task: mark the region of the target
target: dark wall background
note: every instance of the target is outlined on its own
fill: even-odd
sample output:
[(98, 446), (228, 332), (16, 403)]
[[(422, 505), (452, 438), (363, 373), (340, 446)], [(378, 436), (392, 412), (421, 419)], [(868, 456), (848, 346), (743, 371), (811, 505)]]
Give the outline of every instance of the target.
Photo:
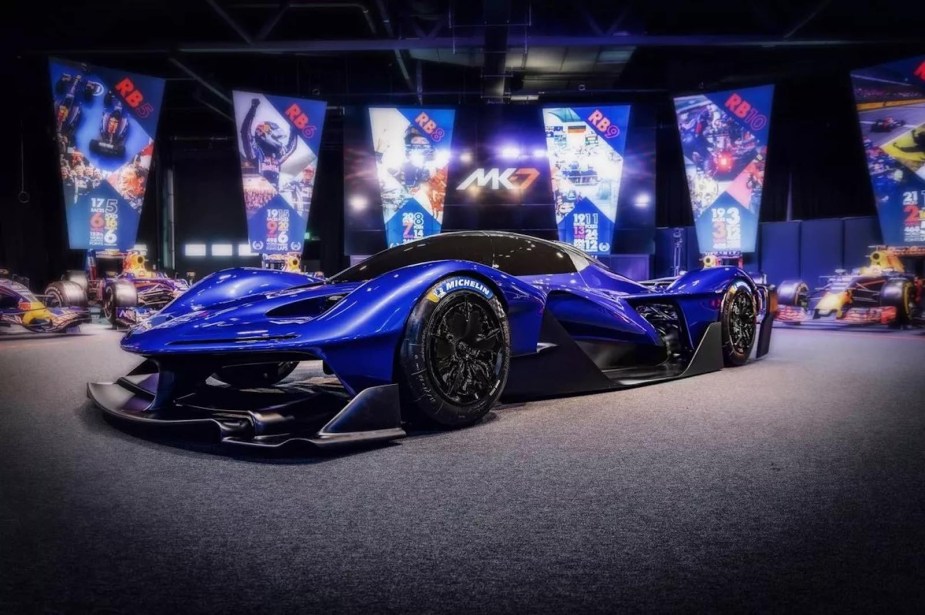
[[(847, 72), (804, 72), (776, 84), (761, 221), (779, 221), (797, 219), (874, 215), (874, 209)], [(3, 172), (0, 177), (0, 264), (33, 279), (33, 288), (40, 289), (67, 268), (81, 266), (82, 254), (67, 249), (64, 215), (52, 135), (51, 103), (45, 58), (28, 56), (2, 64), (10, 91), (0, 99), (6, 129), (0, 141)], [(139, 242), (148, 244), (152, 260), (162, 260), (160, 219), (163, 214), (165, 168), (174, 169), (178, 270), (202, 274), (237, 261), (210, 258), (185, 261), (182, 257), (182, 243), (195, 240), (245, 242), (244, 216), (232, 125), (176, 140), (171, 121), (162, 121), (156, 147), (157, 153), (141, 224)], [(318, 177), (309, 224), (314, 241), (308, 243), (304, 258), (330, 274), (343, 266), (343, 209), (342, 108), (333, 105), (328, 112), (320, 156)], [(692, 220), (672, 102), (669, 94), (638, 95), (628, 102), (653, 108), (657, 121), (657, 226), (690, 226)], [(24, 161), (28, 203), (19, 203), (20, 166)], [(170, 80), (165, 105), (170, 105), (172, 90), (189, 87), (187, 82)], [(593, 102), (627, 102), (627, 95), (614, 96), (600, 95)], [(169, 111), (172, 119), (188, 113), (176, 108)], [(355, 104), (378, 104), (384, 101), (372, 98)]]

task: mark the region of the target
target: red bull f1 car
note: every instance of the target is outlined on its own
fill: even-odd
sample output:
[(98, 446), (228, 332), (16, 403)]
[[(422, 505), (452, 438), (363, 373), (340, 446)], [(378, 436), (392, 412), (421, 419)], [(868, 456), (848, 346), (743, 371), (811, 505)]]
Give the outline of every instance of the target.
[[(66, 280), (75, 284), (82, 290), (82, 304), (99, 307), (104, 318), (116, 327), (129, 327), (154, 313), (188, 290), (190, 284), (184, 279), (172, 278), (163, 273), (147, 269), (144, 256), (137, 251), (119, 252), (100, 252), (88, 251), (86, 271), (69, 271), (65, 276)], [(73, 303), (64, 302), (60, 306), (67, 306)]]
[[(894, 327), (903, 327), (923, 319), (923, 278), (906, 272), (901, 256), (914, 256), (919, 252), (914, 249), (899, 250), (884, 248), (874, 250), (869, 257), (869, 264), (850, 273), (844, 270), (837, 270), (835, 275), (825, 277), (825, 285), (811, 290), (808, 284), (800, 279), (782, 282), (778, 288), (778, 321), (789, 324), (882, 324)], [(919, 256), (925, 256), (925, 249), (921, 249)]]
[[(400, 438), (409, 423), (459, 428), (479, 421), (502, 396), (523, 399), (619, 389), (691, 376), (742, 364), (768, 352), (776, 303), (773, 289), (757, 284), (739, 267), (716, 267), (688, 273), (659, 288), (631, 281), (571, 246), (510, 233), (471, 231), (438, 235), (386, 250), (324, 281), (281, 270), (236, 268), (209, 275), (158, 313), (128, 331), (121, 348), (146, 360), (117, 382), (88, 384), (88, 396), (109, 415), (138, 425), (210, 429), (224, 444), (248, 447), (277, 447), (297, 442), (323, 447)], [(317, 383), (285, 381), (300, 361), (319, 360), (334, 379)]]
[[(90, 322), (90, 315), (85, 303), (80, 305), (81, 293), (79, 287), (69, 282), (60, 281), (51, 285), (47, 296), (37, 296), (29, 290), (27, 280), (14, 275), (10, 276), (9, 271), (0, 269), (0, 330), (8, 332), (57, 333), (79, 333), (81, 324)], [(69, 296), (76, 305), (70, 307), (50, 307), (62, 296)]]

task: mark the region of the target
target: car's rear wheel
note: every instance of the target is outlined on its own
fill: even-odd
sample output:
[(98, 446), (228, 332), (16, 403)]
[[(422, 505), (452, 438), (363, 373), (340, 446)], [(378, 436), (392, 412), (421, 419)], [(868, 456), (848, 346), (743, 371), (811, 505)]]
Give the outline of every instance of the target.
[(239, 388), (257, 388), (271, 386), (281, 381), (293, 372), (298, 365), (298, 361), (288, 362), (266, 363), (231, 366), (222, 368), (213, 374), (214, 378), (226, 384)]
[(406, 326), (405, 337), (399, 352), (399, 378), (406, 418), (413, 423), (452, 427), (468, 426), (484, 417), (500, 396), (506, 383), (510, 360), (510, 330), (501, 302), (485, 284), (472, 278), (452, 278), (442, 281), (430, 289), (415, 307)]
[(755, 295), (747, 283), (741, 280), (736, 280), (729, 286), (724, 297), (720, 318), (722, 325), (723, 356), (726, 366), (740, 366), (747, 362), (752, 351), (757, 335), (757, 303)]
[(915, 309), (915, 291), (913, 283), (907, 279), (893, 279), (886, 282), (881, 290), (881, 306), (895, 308), (896, 312), (896, 318), (889, 324), (894, 327), (900, 327), (910, 323)]

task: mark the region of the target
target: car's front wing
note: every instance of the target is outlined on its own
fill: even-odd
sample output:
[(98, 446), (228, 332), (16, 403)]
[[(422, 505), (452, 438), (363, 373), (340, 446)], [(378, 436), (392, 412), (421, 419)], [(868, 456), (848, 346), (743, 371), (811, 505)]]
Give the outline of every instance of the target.
[(393, 384), (367, 388), (352, 398), (341, 389), (324, 385), (298, 384), (279, 385), (269, 389), (243, 390), (229, 387), (204, 384), (176, 398), (162, 393), (173, 386), (171, 380), (177, 376), (171, 372), (159, 373), (154, 362), (146, 361), (128, 375), (110, 383), (89, 383), (87, 396), (108, 415), (120, 420), (148, 427), (202, 433), (228, 446), (273, 449), (299, 443), (321, 448), (327, 448), (393, 440), (407, 435), (401, 426), (398, 386)]

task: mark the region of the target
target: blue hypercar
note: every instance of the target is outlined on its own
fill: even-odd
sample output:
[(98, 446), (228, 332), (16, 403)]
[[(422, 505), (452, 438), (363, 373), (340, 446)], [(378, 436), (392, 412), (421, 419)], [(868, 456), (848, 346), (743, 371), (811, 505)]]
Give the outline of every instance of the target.
[[(676, 279), (637, 284), (571, 246), (510, 233), (473, 231), (444, 234), (386, 250), (324, 281), (285, 271), (243, 268), (229, 269), (208, 276), (124, 337), (121, 347), (148, 360), (119, 382), (91, 384), (87, 393), (104, 410), (119, 417), (155, 424), (208, 425), (217, 429), (224, 443), (273, 447), (299, 439), (319, 446), (402, 437), (406, 423), (426, 423), (449, 427), (469, 425), (482, 418), (501, 396), (526, 398), (609, 390), (702, 373), (747, 362), (758, 340), (757, 357), (767, 353), (776, 305), (774, 292), (735, 267), (718, 267), (691, 272)], [(338, 382), (280, 384), (302, 360), (319, 360)]]

